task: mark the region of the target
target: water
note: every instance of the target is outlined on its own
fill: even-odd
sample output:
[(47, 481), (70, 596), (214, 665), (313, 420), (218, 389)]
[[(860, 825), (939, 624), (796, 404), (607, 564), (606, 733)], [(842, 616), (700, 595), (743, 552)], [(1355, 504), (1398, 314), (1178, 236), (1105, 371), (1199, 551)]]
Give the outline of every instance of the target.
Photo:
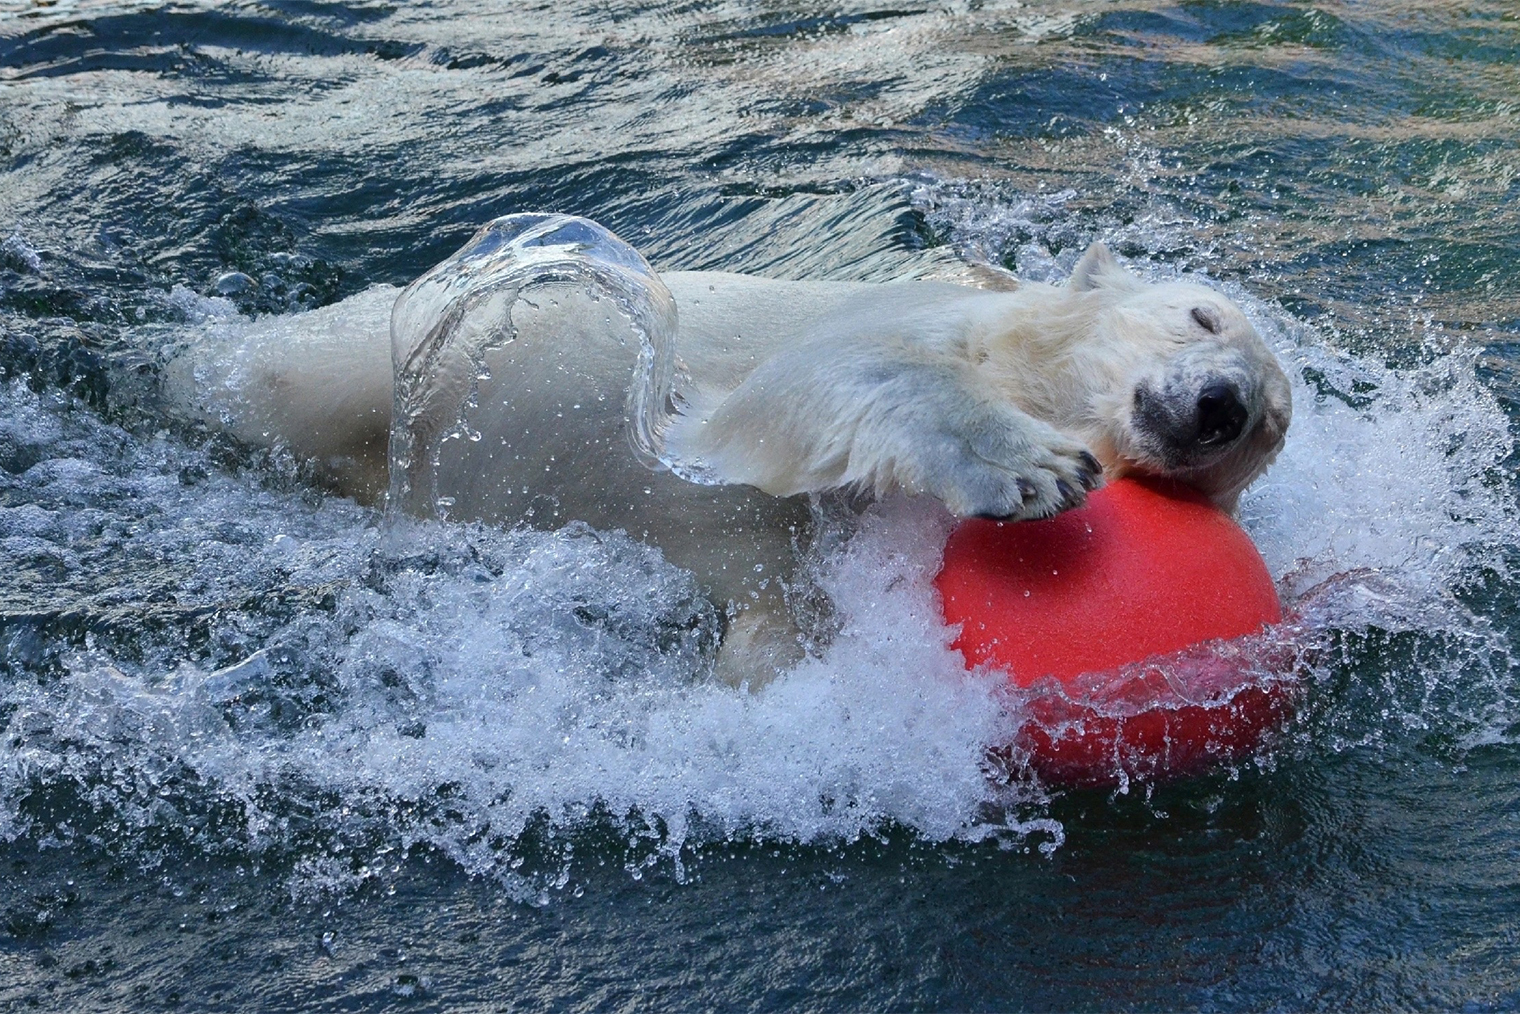
[[(1515, 530), (1520, 221), (1520, 22), (1503, 4), (981, 3), (918, 8), (644, 5), (59, 3), (0, 7), (0, 521), (0, 1001), (19, 1009), (637, 1008), (1213, 1009), (1520, 1006)], [(246, 333), (248, 316), (302, 312), (379, 285), (405, 286), (497, 215), (544, 209), (601, 221), (661, 268), (718, 268), (815, 279), (961, 278), (989, 262), (1034, 279), (1061, 278), (1086, 242), (1102, 237), (1149, 278), (1199, 272), (1241, 301), (1294, 376), (1296, 415), (1286, 452), (1241, 508), (1314, 657), (1304, 712), (1271, 754), (1193, 783), (1074, 794), (989, 782), (981, 759), (1009, 722), (986, 682), (963, 673), (927, 589), (949, 521), (928, 504), (889, 501), (816, 561), (840, 630), (823, 655), (754, 696), (707, 682), (718, 618), (687, 575), (615, 532), (510, 532), (433, 520), (390, 527), (374, 509), (329, 495), (306, 464), (177, 425), (154, 399), (158, 365), (197, 335)]]

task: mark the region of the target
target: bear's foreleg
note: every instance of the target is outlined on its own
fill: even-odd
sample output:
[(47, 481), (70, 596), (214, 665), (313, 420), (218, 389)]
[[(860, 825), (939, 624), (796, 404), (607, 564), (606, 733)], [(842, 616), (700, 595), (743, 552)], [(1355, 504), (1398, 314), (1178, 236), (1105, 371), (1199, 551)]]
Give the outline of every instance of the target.
[(1101, 479), (1101, 466), (1082, 443), (1026, 413), (980, 378), (969, 362), (905, 343), (840, 340), (811, 342), (790, 348), (759, 366), (731, 394), (699, 404), (673, 428), (670, 446), (726, 481), (750, 484), (768, 493), (784, 496), (851, 486), (883, 494), (897, 489), (935, 495), (956, 515), (1020, 519), (1043, 518), (1080, 504)]

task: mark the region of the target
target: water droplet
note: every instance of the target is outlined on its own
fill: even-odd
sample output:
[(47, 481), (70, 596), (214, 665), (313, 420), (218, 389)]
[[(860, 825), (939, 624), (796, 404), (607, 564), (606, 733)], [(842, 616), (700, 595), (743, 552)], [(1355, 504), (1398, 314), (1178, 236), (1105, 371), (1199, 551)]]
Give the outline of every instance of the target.
[(214, 284), (214, 290), (218, 295), (227, 296), (242, 294), (258, 287), (258, 283), (250, 276), (242, 272), (232, 271), (221, 275)]

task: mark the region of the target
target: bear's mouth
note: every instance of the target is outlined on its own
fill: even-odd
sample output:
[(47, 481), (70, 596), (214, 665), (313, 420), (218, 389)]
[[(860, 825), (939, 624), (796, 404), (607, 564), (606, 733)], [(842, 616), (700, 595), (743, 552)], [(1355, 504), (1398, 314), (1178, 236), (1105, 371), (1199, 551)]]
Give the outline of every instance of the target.
[(1286, 414), (1269, 404), (1257, 412), (1218, 398), (1207, 383), (1202, 386), (1194, 403), (1203, 403), (1199, 409), (1162, 402), (1153, 387), (1136, 385), (1131, 411), (1123, 415), (1106, 447), (1105, 474), (1111, 478), (1126, 476), (1163, 478), (1181, 482), (1205, 494), (1226, 510), (1233, 510), (1240, 494), (1275, 458), (1285, 442)]
[(1212, 376), (1199, 385), (1188, 385), (1184, 391), (1173, 385), (1160, 391), (1143, 384), (1135, 386), (1127, 428), (1132, 438), (1127, 449), (1130, 456), (1167, 473), (1183, 472), (1208, 465), (1239, 444), (1252, 428), (1252, 414), (1238, 384), (1227, 378)]

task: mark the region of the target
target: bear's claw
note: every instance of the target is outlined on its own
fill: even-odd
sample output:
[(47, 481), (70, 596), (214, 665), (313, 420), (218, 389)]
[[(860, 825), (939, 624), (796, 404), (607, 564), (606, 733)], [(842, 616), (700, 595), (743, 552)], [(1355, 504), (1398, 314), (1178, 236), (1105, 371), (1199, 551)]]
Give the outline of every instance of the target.
[(1086, 447), (1047, 424), (1006, 405), (984, 403), (967, 406), (963, 413), (948, 421), (942, 445), (950, 452), (926, 464), (924, 485), (958, 515), (1007, 520), (1027, 520), (1047, 517), (1084, 504), (1087, 493), (1102, 483), (1102, 466)]
[(1081, 480), (1087, 490), (1096, 489), (1101, 483), (1103, 469), (1097, 459), (1088, 451), (1084, 450), (1080, 455), (1083, 468)]

